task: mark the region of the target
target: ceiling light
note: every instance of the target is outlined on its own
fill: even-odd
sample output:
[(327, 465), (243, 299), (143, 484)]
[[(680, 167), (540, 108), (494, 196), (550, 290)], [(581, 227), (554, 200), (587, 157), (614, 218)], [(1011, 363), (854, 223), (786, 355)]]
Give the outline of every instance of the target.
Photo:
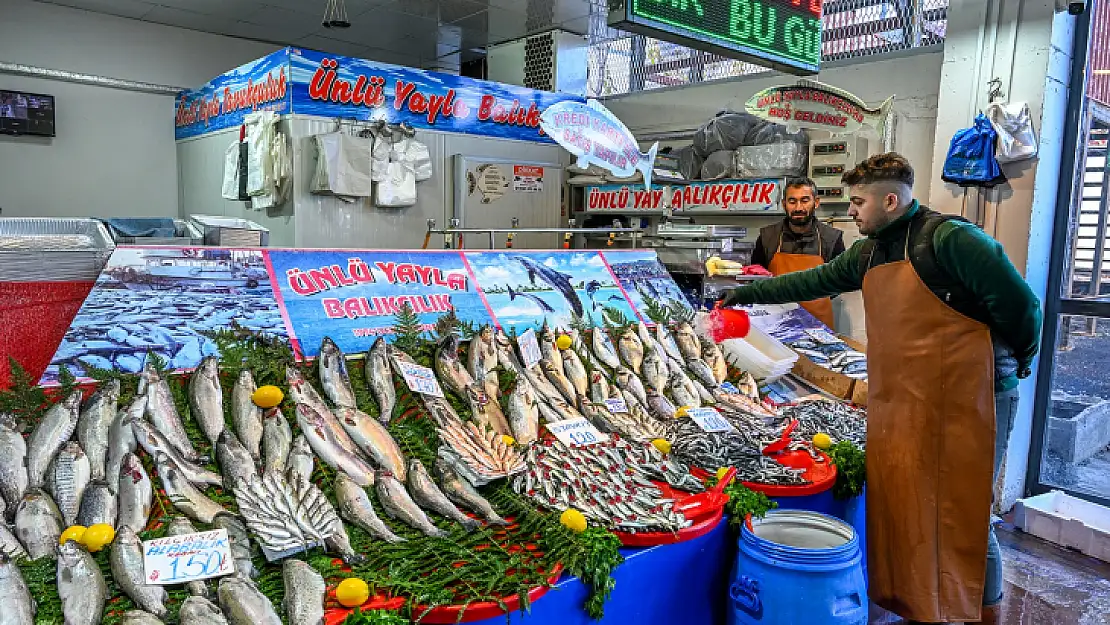
[(326, 28), (348, 28), (352, 25), (348, 19), (347, 11), (345, 5), (345, 0), (328, 0), (323, 19), (321, 24)]

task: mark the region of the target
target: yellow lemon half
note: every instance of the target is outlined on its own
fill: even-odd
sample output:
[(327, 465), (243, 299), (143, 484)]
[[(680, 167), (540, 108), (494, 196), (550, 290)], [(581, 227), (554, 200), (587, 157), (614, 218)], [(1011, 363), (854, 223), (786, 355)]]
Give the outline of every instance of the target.
[(678, 408), (675, 414), (675, 417), (678, 418), (686, 417), (691, 406), (683, 406)]
[(828, 450), (832, 445), (832, 441), (830, 436), (825, 433), (816, 433), (813, 438), (812, 441), (815, 447), (822, 450)]
[(501, 439), (504, 444), (508, 446), (512, 446), (516, 444), (516, 441), (514, 437), (510, 435), (501, 435)]
[(652, 440), (652, 445), (660, 452), (664, 454), (669, 454), (673, 445), (667, 440), (660, 438), (656, 439)]
[(255, 405), (261, 408), (266, 409), (274, 407), (278, 405), (283, 401), (284, 394), (277, 386), (267, 385), (258, 388), (252, 395), (252, 400)]
[(94, 553), (111, 544), (115, 537), (115, 530), (111, 525), (105, 524), (95, 524), (87, 528), (83, 534), (81, 542), (90, 553)]
[(724, 479), (724, 477), (728, 470), (728, 467), (719, 467), (716, 472), (716, 477), (718, 482)]
[(72, 540), (82, 544), (83, 538), (87, 530), (86, 526), (74, 525), (68, 528), (60, 535), (59, 544), (64, 544)]
[(556, 347), (561, 350), (565, 350), (571, 347), (573, 342), (570, 336), (565, 334), (559, 336), (556, 341)]
[(560, 522), (565, 526), (575, 532), (583, 532), (587, 527), (587, 520), (581, 512), (573, 508), (569, 508), (560, 515)]
[(335, 593), (337, 601), (345, 607), (353, 608), (363, 605), (369, 598), (369, 588), (367, 583), (361, 579), (355, 578), (349, 578), (342, 581), (336, 588)]

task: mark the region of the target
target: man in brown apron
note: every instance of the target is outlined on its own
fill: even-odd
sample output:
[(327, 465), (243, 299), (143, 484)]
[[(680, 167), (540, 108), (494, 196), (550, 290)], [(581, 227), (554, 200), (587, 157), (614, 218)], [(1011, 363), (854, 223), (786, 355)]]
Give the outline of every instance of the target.
[(992, 484), (1004, 452), (1016, 402), (1017, 377), (1027, 377), (1040, 343), (1041, 313), (1038, 301), (997, 242), (968, 222), (929, 211), (912, 199), (913, 171), (905, 157), (892, 153), (871, 157), (843, 176), (851, 191), (851, 214), (865, 238), (832, 262), (810, 270), (760, 282), (728, 293), (722, 304), (780, 303), (811, 299), (862, 288), (867, 318), (869, 392), (867, 458), (867, 542), (871, 600), (912, 622), (996, 622), (1002, 597), (1001, 560), (990, 522)]
[[(807, 270), (831, 261), (845, 250), (842, 231), (817, 221), (815, 214), (821, 202), (816, 193), (816, 184), (808, 178), (790, 178), (784, 186), (782, 203), (786, 216), (784, 220), (762, 228), (750, 264), (763, 266), (776, 276)], [(799, 303), (829, 328), (834, 328), (834, 317), (831, 297), (825, 297)]]

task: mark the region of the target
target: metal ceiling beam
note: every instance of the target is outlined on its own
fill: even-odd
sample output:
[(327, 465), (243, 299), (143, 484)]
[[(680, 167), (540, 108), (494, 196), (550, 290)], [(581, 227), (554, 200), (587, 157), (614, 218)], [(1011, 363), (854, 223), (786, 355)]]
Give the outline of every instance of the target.
[(102, 76), (0, 61), (0, 74), (5, 74), (60, 81), (121, 90), (154, 94), (175, 96), (185, 88), (181, 87), (127, 80)]

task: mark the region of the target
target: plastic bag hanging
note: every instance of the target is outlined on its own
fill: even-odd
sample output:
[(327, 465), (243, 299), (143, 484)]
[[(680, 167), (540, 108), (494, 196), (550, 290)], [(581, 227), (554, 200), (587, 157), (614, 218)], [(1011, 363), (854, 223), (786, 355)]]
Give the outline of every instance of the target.
[(391, 161), (388, 165), (388, 175), (385, 180), (377, 183), (375, 187), (374, 204), (381, 208), (395, 208), (411, 206), (415, 204), (417, 200), (416, 178), (415, 171), (410, 163), (399, 161)]
[(240, 142), (237, 140), (231, 143), (226, 150), (224, 168), (222, 190), (222, 197), (227, 200), (239, 201), (240, 173), (239, 161), (240, 157)]
[(390, 155), (392, 148), (392, 133), (384, 123), (379, 123), (372, 129), (373, 144), (371, 152), (371, 178), (374, 182), (379, 183), (388, 180), (389, 172)]
[(997, 147), (995, 153), (997, 159), (1001, 164), (1035, 158), (1038, 152), (1038, 144), (1028, 105), (1023, 102), (1013, 102), (1011, 103), (993, 103), (987, 107), (986, 115), (998, 136)]
[(978, 186), (988, 188), (1007, 181), (994, 154), (994, 147), (997, 135), (985, 114), (981, 113), (976, 117), (974, 126), (959, 131), (954, 135), (943, 167), (942, 178), (945, 182), (953, 183), (963, 187)]
[(312, 187), (312, 193), (331, 193), (338, 196), (355, 197), (370, 197), (372, 193), (371, 168), (370, 154), (372, 147), (372, 139), (355, 137), (339, 132), (314, 136), (317, 146), (317, 165)]

